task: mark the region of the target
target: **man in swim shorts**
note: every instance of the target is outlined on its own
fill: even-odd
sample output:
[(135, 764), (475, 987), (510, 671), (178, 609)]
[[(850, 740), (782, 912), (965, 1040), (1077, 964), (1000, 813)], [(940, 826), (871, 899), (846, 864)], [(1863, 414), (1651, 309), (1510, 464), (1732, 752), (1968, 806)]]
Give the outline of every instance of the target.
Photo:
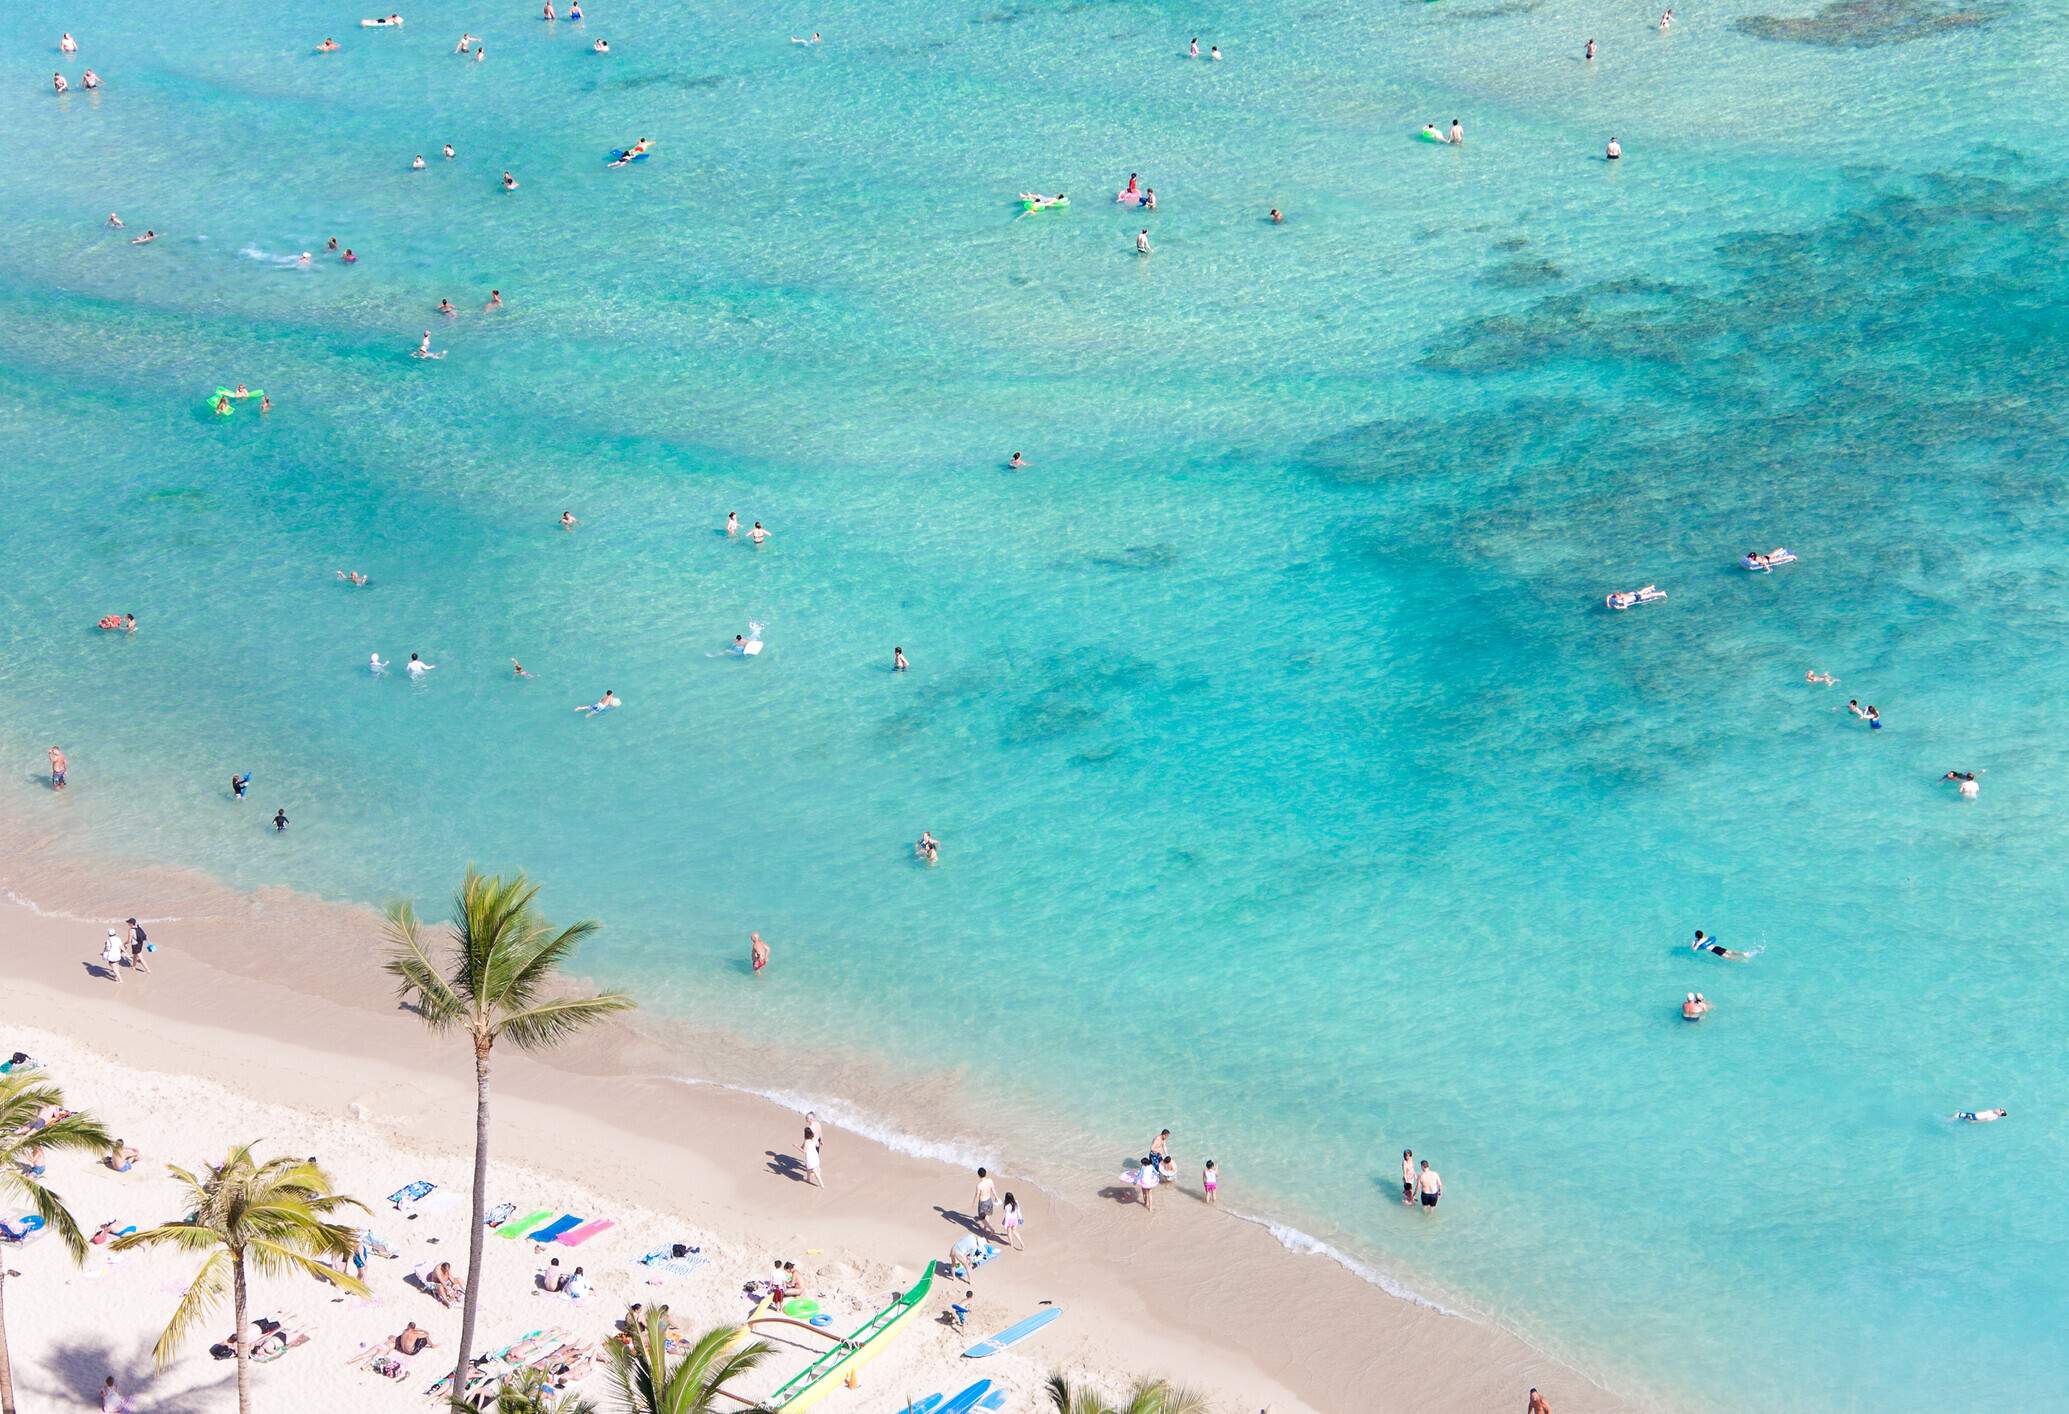
[(2007, 1116), (2008, 1111), (2002, 1108), (1977, 1111), (1962, 1111), (1952, 1117), (1959, 1121), (1974, 1123), (1983, 1123), (1994, 1122)]
[(1616, 161), (1621, 159), (1622, 153), (1620, 144), (1616, 138), (1612, 137), (1609, 142), (1605, 154), (1606, 160)]
[(1150, 242), (1147, 227), (1139, 231), (1136, 243), (1137, 252), (1142, 255), (1148, 255), (1153, 253), (1153, 248)]
[(1698, 929), (1690, 946), (1693, 951), (1706, 952), (1727, 960), (1743, 961), (1748, 960), (1748, 954), (1724, 947), (1702, 930)]
[(977, 1170), (974, 1198), (977, 1228), (988, 1238), (992, 1233), (991, 1216), (995, 1209), (997, 1195), (995, 1181), (990, 1177), (986, 1168), (980, 1166)]
[(1440, 1175), (1431, 1168), (1429, 1161), (1421, 1160), (1418, 1183), (1421, 1205), (1425, 1210), (1433, 1210), (1437, 1205), (1443, 1190)]
[(53, 790), (65, 790), (67, 783), (67, 760), (59, 746), (53, 744), (47, 750), (50, 767), (51, 781)]

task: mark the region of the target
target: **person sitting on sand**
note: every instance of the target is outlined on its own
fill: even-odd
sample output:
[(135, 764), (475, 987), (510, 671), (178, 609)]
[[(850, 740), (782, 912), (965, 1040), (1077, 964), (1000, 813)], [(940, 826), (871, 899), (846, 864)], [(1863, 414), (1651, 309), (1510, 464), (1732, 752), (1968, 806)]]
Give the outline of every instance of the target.
[(428, 1348), (434, 1344), (426, 1331), (418, 1327), (412, 1321), (407, 1323), (402, 1331), (390, 1339), (389, 1344), (394, 1351), (405, 1356), (413, 1356)]
[(130, 1172), (140, 1155), (137, 1149), (118, 1138), (103, 1162), (112, 1170), (119, 1173)]
[(465, 1287), (453, 1274), (450, 1262), (441, 1262), (419, 1275), (430, 1294), (443, 1306), (450, 1308), (465, 1296)]

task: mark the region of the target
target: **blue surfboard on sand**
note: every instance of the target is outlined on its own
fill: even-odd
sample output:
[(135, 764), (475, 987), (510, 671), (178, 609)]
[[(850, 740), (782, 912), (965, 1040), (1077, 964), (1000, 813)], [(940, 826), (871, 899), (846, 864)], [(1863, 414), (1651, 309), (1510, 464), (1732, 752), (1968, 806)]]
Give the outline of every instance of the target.
[(976, 1382), (959, 1393), (938, 1409), (934, 1414), (970, 1414), (989, 1393), (991, 1388), (991, 1380), (985, 1379)]
[(964, 1358), (983, 1358), (997, 1353), (1031, 1336), (1062, 1315), (1062, 1307), (1049, 1307), (1015, 1324), (999, 1334), (979, 1342), (964, 1352)]

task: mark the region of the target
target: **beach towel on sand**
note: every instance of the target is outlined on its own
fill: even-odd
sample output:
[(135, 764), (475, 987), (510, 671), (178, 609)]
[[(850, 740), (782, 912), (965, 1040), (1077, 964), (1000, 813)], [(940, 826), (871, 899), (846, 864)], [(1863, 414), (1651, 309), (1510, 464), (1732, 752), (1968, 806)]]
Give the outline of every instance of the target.
[(576, 1216), (564, 1214), (552, 1223), (529, 1234), (529, 1239), (538, 1242), (551, 1242), (580, 1225), (583, 1220)]
[(416, 1203), (434, 1191), (438, 1187), (434, 1182), (426, 1180), (416, 1180), (388, 1196), (389, 1202), (399, 1208)]
[(680, 1256), (675, 1255), (675, 1247), (683, 1244), (670, 1244), (653, 1249), (636, 1259), (639, 1264), (652, 1270), (680, 1277), (686, 1277), (707, 1264), (707, 1259), (695, 1250), (689, 1250)]

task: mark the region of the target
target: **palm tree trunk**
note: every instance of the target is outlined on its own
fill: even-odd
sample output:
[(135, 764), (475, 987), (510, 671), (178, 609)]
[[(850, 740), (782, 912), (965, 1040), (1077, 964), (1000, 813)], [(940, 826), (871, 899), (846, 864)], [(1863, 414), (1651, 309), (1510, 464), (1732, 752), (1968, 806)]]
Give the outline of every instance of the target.
[(492, 1039), (478, 1035), (475, 1041), (477, 1086), (477, 1104), (468, 1263), (463, 1298), (462, 1326), (451, 1393), (455, 1399), (464, 1397), (474, 1342), (484, 1242), (484, 1219), (488, 1158), (490, 1082), (489, 1056)]
[(247, 1292), (242, 1251), (233, 1253), (233, 1306), (236, 1325), (232, 1343), (236, 1364), (236, 1380), (239, 1414), (250, 1414), (249, 1343), (246, 1336), (247, 1308)]
[(4, 1289), (6, 1273), (4, 1264), (5, 1258), (0, 1256), (0, 1414), (16, 1414), (10, 1361), (6, 1339)]

